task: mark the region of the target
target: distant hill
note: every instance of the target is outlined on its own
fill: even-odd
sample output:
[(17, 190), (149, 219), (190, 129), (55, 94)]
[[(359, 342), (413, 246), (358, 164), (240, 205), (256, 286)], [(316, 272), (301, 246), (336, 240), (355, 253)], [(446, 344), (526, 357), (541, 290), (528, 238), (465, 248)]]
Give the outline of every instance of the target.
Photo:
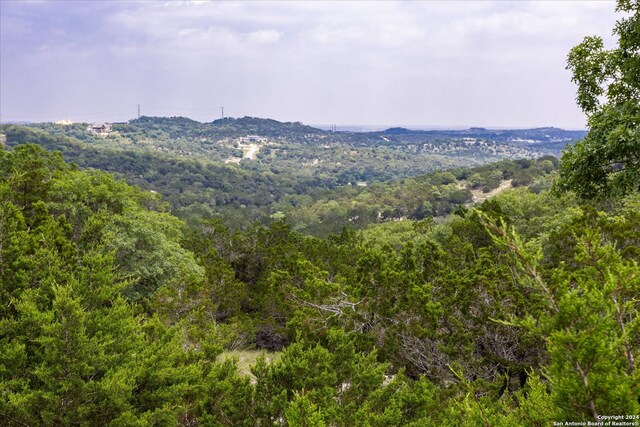
[(395, 127), (379, 132), (370, 132), (374, 134), (395, 135), (402, 136), (406, 138), (425, 138), (431, 140), (439, 138), (481, 138), (499, 142), (520, 144), (525, 143), (531, 144), (544, 143), (561, 143), (565, 144), (583, 138), (586, 133), (584, 130), (568, 130), (552, 127), (547, 127), (528, 129), (490, 129), (474, 127), (464, 130), (412, 130), (400, 127)]
[(154, 130), (163, 130), (169, 132), (172, 137), (201, 136), (216, 138), (242, 137), (248, 135), (256, 135), (277, 139), (287, 138), (291, 140), (321, 141), (330, 136), (339, 142), (375, 146), (381, 144), (381, 136), (392, 137), (394, 142), (399, 143), (431, 142), (442, 139), (476, 138), (523, 147), (535, 148), (546, 147), (554, 152), (544, 154), (558, 154), (564, 145), (583, 138), (587, 131), (580, 130), (568, 130), (552, 127), (546, 127), (530, 129), (489, 129), (477, 127), (461, 130), (413, 130), (401, 127), (395, 127), (380, 131), (365, 132), (343, 131), (329, 131), (306, 125), (300, 122), (280, 122), (276, 120), (253, 117), (232, 118), (228, 117), (204, 123), (184, 117), (150, 117), (144, 116), (116, 126), (116, 130), (127, 131), (135, 129)]
[[(565, 145), (581, 137), (585, 133), (552, 128), (521, 130), (495, 130), (480, 128), (461, 130), (411, 130), (399, 127), (375, 132), (333, 132), (298, 123), (250, 117), (222, 119), (204, 123), (184, 117), (142, 117), (125, 123), (115, 123), (107, 134), (94, 134), (82, 123), (65, 126), (48, 123), (25, 125), (0, 125), (0, 133), (8, 146), (34, 142), (50, 150), (60, 150), (66, 159), (82, 167), (92, 167), (116, 173), (131, 183), (163, 194), (174, 209), (188, 215), (195, 210), (223, 215), (234, 223), (246, 225), (253, 220), (280, 212), (289, 212), (302, 205), (310, 206), (313, 200), (326, 200), (323, 193), (341, 189), (349, 190), (418, 176), (445, 169), (477, 167), (502, 160), (535, 159), (549, 154), (557, 156)], [(435, 199), (431, 206), (419, 204), (399, 211), (404, 217), (446, 213), (452, 205)], [(251, 141), (251, 160), (243, 152), (249, 135), (257, 137)], [(470, 194), (451, 188), (453, 196), (466, 200)], [(358, 215), (361, 222), (372, 215), (376, 218), (381, 209)], [(316, 208), (307, 211), (313, 216), (326, 210)], [(384, 218), (398, 218), (396, 214), (383, 213)], [(477, 182), (494, 182), (488, 175)], [(315, 218), (293, 222), (315, 223)]]
[(310, 134), (323, 134), (327, 132), (320, 129), (303, 124), (299, 122), (281, 122), (271, 119), (266, 119), (251, 117), (245, 117), (241, 118), (227, 118), (215, 120), (211, 124), (220, 128), (232, 130), (243, 133), (258, 134), (262, 136), (273, 137), (277, 137), (292, 133), (296, 133), (305, 135)]
[(207, 137), (217, 139), (239, 137), (250, 135), (258, 135), (271, 138), (298, 138), (310, 134), (322, 134), (327, 132), (298, 122), (281, 122), (271, 119), (264, 119), (252, 117), (234, 118), (230, 117), (204, 123), (183, 117), (153, 117), (143, 116), (138, 119), (131, 120), (126, 124), (116, 125), (115, 130), (127, 132), (135, 129), (142, 130), (165, 130), (173, 137)]

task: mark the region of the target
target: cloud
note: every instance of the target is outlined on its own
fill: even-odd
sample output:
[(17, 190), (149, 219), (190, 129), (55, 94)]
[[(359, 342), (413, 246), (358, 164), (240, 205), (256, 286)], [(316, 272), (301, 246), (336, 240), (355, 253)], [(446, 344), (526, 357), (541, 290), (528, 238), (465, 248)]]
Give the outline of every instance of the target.
[(272, 30), (262, 30), (256, 31), (249, 33), (246, 37), (249, 42), (263, 45), (266, 44), (271, 44), (275, 43), (279, 41), (282, 35), (282, 33), (276, 30), (270, 29)]
[[(60, 2), (37, 3), (3, 2), (0, 72), (2, 119), (16, 119), (34, 115), (58, 114), (55, 109), (104, 111), (135, 103), (177, 108), (173, 114), (190, 110), (217, 110), (221, 104), (232, 115), (258, 115), (309, 122), (426, 124), (579, 125), (585, 121), (574, 102), (574, 88), (564, 67), (568, 50), (588, 34), (603, 35), (610, 46), (616, 44), (610, 33), (616, 18), (613, 2), (515, 2), (497, 1), (469, 2), (146, 2)], [(76, 87), (99, 86), (106, 93), (94, 97)], [(46, 97), (49, 110), (41, 104)]]

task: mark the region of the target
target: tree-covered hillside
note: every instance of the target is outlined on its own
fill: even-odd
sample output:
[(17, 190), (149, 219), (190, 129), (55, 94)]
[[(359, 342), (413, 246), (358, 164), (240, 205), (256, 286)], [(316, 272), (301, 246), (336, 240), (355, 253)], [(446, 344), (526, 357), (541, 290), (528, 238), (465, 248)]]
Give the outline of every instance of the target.
[[(474, 202), (472, 191), (490, 192), (503, 183), (515, 186), (529, 185), (539, 178), (555, 169), (557, 162), (553, 157), (542, 157), (538, 160), (510, 160), (469, 169), (455, 168), (445, 172), (436, 172), (417, 178), (403, 179), (391, 184), (367, 183), (368, 175), (338, 169), (325, 173), (309, 173), (299, 168), (277, 170), (245, 159), (241, 167), (214, 162), (200, 157), (180, 156), (170, 153), (140, 150), (125, 150), (84, 143), (76, 138), (23, 126), (5, 126), (4, 130), (9, 147), (33, 142), (49, 150), (59, 150), (67, 160), (83, 168), (89, 167), (115, 173), (130, 183), (161, 194), (170, 204), (172, 212), (184, 218), (207, 216), (221, 218), (230, 226), (249, 226), (253, 221), (287, 217), (297, 229), (322, 235), (338, 231), (343, 227), (360, 228), (372, 223), (403, 218), (420, 219), (426, 216), (442, 216), (452, 212), (456, 207)], [(395, 162), (390, 162), (384, 167), (390, 171), (385, 179), (389, 180), (395, 176), (392, 172)], [(192, 121), (171, 120), (189, 127)], [(445, 166), (436, 162), (430, 165), (439, 168)]]
[[(61, 150), (67, 161), (120, 173), (131, 183), (152, 188), (153, 180), (164, 174), (153, 163), (170, 159), (174, 164), (189, 165), (195, 164), (214, 169), (214, 181), (224, 181), (227, 175), (232, 177), (229, 185), (238, 188), (233, 176), (248, 176), (251, 181), (273, 181), (288, 194), (298, 195), (364, 183), (369, 184), (419, 176), (433, 171), (457, 167), (472, 167), (504, 159), (531, 159), (547, 154), (558, 156), (562, 148), (583, 136), (584, 132), (548, 128), (525, 130), (489, 130), (476, 128), (463, 131), (413, 131), (393, 128), (383, 132), (330, 132), (297, 123), (283, 123), (273, 120), (244, 117), (240, 119), (225, 118), (207, 124), (180, 117), (163, 118), (142, 117), (126, 123), (114, 124), (107, 133), (94, 132), (87, 124), (60, 125), (44, 123), (27, 126), (0, 126), (0, 133), (4, 134), (8, 145), (36, 143), (50, 150)], [(209, 177), (192, 176), (175, 183), (182, 194), (187, 186), (189, 192), (214, 189)], [(133, 165), (127, 170), (126, 165), (139, 162), (152, 163), (147, 167)], [(153, 188), (169, 197), (168, 189)], [(207, 193), (205, 203), (209, 204), (214, 196)], [(252, 192), (247, 188), (239, 188), (241, 192)], [(276, 189), (274, 196), (278, 202), (279, 195)], [(179, 171), (171, 171), (171, 175), (179, 175)], [(260, 194), (263, 203), (269, 201)], [(182, 206), (193, 203), (181, 201)], [(263, 210), (262, 215), (273, 213)], [(253, 220), (259, 215), (249, 215)]]

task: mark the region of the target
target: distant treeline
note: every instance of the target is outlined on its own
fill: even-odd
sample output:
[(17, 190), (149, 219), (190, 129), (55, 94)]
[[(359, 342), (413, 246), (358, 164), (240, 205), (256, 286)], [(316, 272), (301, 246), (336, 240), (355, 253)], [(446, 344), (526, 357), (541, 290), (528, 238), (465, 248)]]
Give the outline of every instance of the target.
[(471, 169), (456, 168), (416, 178), (403, 179), (391, 184), (374, 184), (366, 188), (355, 187), (356, 182), (372, 179), (365, 173), (342, 171), (337, 174), (300, 174), (274, 171), (249, 162), (241, 168), (196, 158), (151, 151), (116, 149), (85, 143), (73, 138), (23, 126), (3, 126), (9, 147), (33, 142), (49, 150), (60, 150), (66, 161), (72, 162), (82, 168), (94, 168), (117, 174), (131, 184), (160, 193), (171, 206), (173, 212), (185, 218), (208, 217), (224, 218), (232, 226), (246, 226), (258, 219), (286, 217), (296, 229), (315, 234), (323, 234), (339, 231), (342, 227), (361, 228), (372, 223), (401, 219), (421, 219), (428, 216), (443, 216), (472, 201), (471, 189), (478, 189), (486, 192), (495, 188), (504, 180), (511, 180), (512, 186), (530, 185), (534, 179), (555, 170), (558, 161), (552, 157), (544, 157), (537, 160), (508, 160)]

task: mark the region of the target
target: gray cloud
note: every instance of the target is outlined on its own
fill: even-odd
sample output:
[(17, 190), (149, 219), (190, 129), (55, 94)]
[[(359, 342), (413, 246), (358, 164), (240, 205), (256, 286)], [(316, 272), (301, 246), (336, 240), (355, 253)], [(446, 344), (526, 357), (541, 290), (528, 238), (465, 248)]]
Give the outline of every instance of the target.
[(51, 120), (69, 117), (78, 120), (125, 120), (133, 117), (138, 103), (148, 115), (184, 115), (201, 120), (216, 119), (221, 105), (233, 116), (250, 115), (310, 123), (434, 125), (450, 126), (469, 125), (518, 127), (550, 125), (582, 128), (585, 119), (574, 103), (575, 89), (565, 68), (567, 51), (586, 35), (599, 34), (612, 46), (611, 30), (616, 18), (612, 2), (153, 2), (1, 2), (0, 120)]

